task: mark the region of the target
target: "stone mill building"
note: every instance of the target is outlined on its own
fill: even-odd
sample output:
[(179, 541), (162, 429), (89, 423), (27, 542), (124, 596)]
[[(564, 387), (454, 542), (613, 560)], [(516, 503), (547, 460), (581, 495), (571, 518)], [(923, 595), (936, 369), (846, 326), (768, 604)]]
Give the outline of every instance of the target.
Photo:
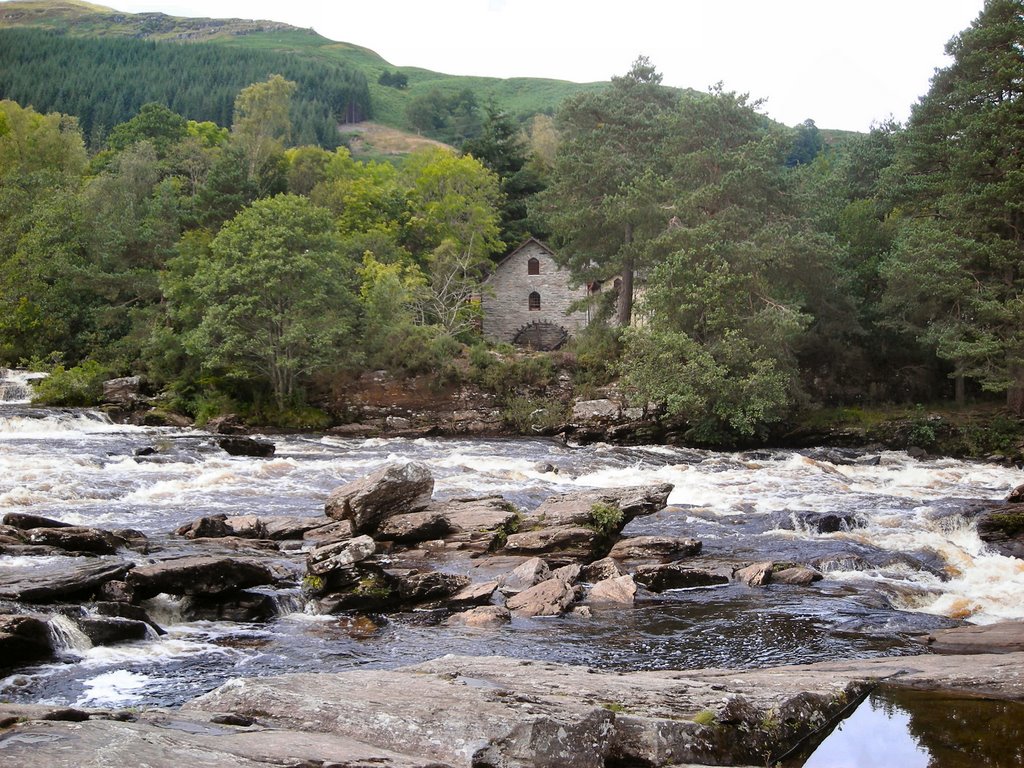
[(552, 249), (537, 239), (531, 237), (499, 263), (484, 284), (481, 300), (483, 313), (482, 328), (484, 336), (492, 342), (506, 342), (539, 350), (557, 349), (574, 333), (586, 326), (589, 317), (586, 308), (569, 312), (572, 303), (588, 298), (587, 285), (571, 287), (568, 271), (559, 268), (554, 259)]

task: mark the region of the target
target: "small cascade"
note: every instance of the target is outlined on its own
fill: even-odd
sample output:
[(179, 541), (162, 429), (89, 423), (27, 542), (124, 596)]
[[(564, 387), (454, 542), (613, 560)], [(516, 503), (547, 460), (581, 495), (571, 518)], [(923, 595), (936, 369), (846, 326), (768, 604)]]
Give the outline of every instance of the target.
[(165, 593), (162, 593), (143, 602), (142, 606), (153, 621), (160, 626), (165, 627), (184, 623), (185, 619), (182, 610), (184, 599), (179, 597), (175, 597)]
[(11, 405), (30, 404), (33, 394), (30, 382), (45, 378), (48, 374), (15, 369), (0, 369), (0, 405)]
[(279, 616), (286, 616), (291, 614), (304, 613), (309, 603), (308, 599), (304, 596), (300, 590), (291, 590), (271, 593), (271, 598), (274, 603), (276, 614)]
[(47, 622), (55, 652), (68, 651), (78, 653), (84, 653), (93, 647), (92, 642), (71, 619), (61, 614), (53, 617)]

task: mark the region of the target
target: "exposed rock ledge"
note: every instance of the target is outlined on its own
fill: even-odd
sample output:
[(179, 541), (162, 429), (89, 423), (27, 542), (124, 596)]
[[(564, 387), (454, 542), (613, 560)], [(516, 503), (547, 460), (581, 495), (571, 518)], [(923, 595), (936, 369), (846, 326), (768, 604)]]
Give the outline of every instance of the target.
[(0, 757), (11, 764), (74, 768), (143, 764), (156, 768), (202, 765), (208, 768), (327, 765), (423, 768), (447, 766), (600, 768), (605, 765), (678, 766), (682, 764), (767, 765), (837, 717), (846, 714), (876, 683), (1024, 700), (1024, 653), (996, 655), (946, 656), (930, 655), (836, 662), (745, 671), (715, 669), (621, 674), (578, 667), (497, 657), (448, 657), (395, 671), (357, 670), (333, 674), (297, 674), (232, 681), (176, 711), (105, 713), (0, 704)]

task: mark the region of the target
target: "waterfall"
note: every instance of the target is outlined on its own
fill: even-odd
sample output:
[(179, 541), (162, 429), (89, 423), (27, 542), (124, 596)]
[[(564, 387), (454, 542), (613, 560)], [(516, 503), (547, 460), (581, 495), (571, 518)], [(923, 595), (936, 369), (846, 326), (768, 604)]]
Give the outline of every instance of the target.
[(93, 647), (91, 641), (71, 619), (62, 615), (56, 615), (47, 622), (55, 651), (65, 651), (84, 652)]
[(27, 404), (31, 402), (32, 394), (32, 388), (30, 382), (45, 378), (48, 374), (17, 369), (0, 369), (0, 405)]

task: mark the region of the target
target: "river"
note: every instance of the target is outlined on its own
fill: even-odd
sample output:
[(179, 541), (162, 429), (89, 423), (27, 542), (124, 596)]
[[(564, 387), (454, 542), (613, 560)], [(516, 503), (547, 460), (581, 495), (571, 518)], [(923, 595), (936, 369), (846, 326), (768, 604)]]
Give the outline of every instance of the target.
[[(427, 610), (380, 616), (321, 616), (308, 612), (298, 591), (275, 595), (281, 615), (269, 623), (181, 622), (172, 600), (159, 598), (147, 607), (169, 634), (141, 642), (93, 648), (59, 619), (51, 623), (64, 648), (60, 662), (28, 667), (0, 680), (0, 695), (9, 700), (109, 707), (175, 705), (237, 676), (395, 666), (453, 653), (515, 655), (616, 669), (760, 666), (834, 658), (922, 652), (911, 636), (966, 619), (979, 624), (1024, 616), (1024, 562), (987, 552), (972, 524), (952, 513), (967, 500), (1003, 498), (1024, 476), (1012, 467), (948, 459), (915, 460), (898, 451), (845, 456), (834, 452), (766, 450), (740, 454), (661, 447), (567, 446), (552, 440), (345, 439), (319, 434), (272, 436), (278, 450), (271, 460), (228, 456), (205, 431), (115, 425), (98, 411), (34, 408), (11, 376), (0, 409), (0, 513), (20, 510), (80, 525), (137, 529), (170, 546), (169, 531), (199, 516), (217, 513), (308, 516), (320, 514), (331, 489), (393, 461), (423, 460), (435, 475), (437, 498), (500, 493), (526, 510), (555, 492), (664, 482), (674, 483), (668, 510), (632, 522), (625, 533), (687, 535), (703, 541), (705, 558), (751, 561), (771, 559), (820, 564), (826, 579), (810, 587), (725, 587), (668, 592), (630, 608), (595, 608), (591, 617), (520, 619), (497, 631), (440, 627), (443, 612)], [(849, 523), (831, 534), (801, 523), (807, 513), (835, 513)], [(2, 555), (0, 577), (30, 560)], [(40, 569), (55, 558), (30, 558)]]

